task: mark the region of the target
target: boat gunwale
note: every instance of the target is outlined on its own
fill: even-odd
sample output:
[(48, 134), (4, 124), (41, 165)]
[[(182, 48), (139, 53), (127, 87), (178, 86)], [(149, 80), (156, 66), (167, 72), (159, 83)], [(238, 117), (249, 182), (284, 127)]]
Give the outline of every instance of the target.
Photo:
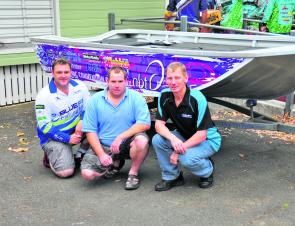
[[(295, 55), (295, 38), (287, 36), (268, 36), (250, 35), (228, 34), (204, 33), (174, 32), (150, 30), (128, 29), (124, 29), (120, 30), (114, 30), (97, 36), (84, 38), (69, 38), (51, 35), (52, 36), (46, 36), (32, 37), (31, 41), (36, 44), (47, 44), (64, 45), (76, 47), (96, 49), (121, 50), (130, 51), (141, 53), (155, 54), (159, 53), (164, 54), (169, 54), (183, 56), (198, 57), (214, 57), (249, 58), (274, 56), (289, 55)], [(170, 41), (171, 37), (181, 37), (185, 36), (197, 40), (193, 43), (200, 44), (216, 44), (222, 42), (220, 41), (225, 39), (226, 43), (221, 43), (225, 45), (230, 42), (238, 42), (238, 40), (242, 40), (244, 42), (241, 46), (258, 48), (256, 49), (231, 51), (198, 50), (167, 48), (155, 48), (140, 46), (135, 46), (116, 44), (94, 43), (92, 42), (101, 42), (110, 38), (114, 37), (114, 35), (129, 35), (131, 34), (137, 35), (154, 36), (159, 35), (164, 36), (167, 41)], [(268, 42), (275, 43), (282, 42), (286, 45), (282, 46), (261, 47), (252, 45), (258, 45), (257, 42), (265, 42), (266, 45)], [(209, 42), (216, 39), (216, 43)], [(244, 43), (250, 43), (247, 45)]]

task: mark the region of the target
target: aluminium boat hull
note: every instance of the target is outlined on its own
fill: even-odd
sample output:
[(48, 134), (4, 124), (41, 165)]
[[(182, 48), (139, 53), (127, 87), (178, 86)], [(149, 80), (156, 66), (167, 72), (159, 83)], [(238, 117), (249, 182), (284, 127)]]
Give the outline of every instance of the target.
[(220, 97), (262, 99), (271, 99), (295, 91), (295, 38), (284, 36), (270, 36), (219, 34), (213, 34), (138, 30), (115, 30), (96, 37), (75, 39), (52, 36), (33, 38), (32, 41), (36, 43), (36, 51), (43, 69), (47, 72), (51, 73), (51, 65), (55, 58), (62, 57), (69, 59), (72, 64), (73, 77), (88, 82), (93, 86), (103, 87), (106, 85), (108, 69), (114, 66), (120, 66), (128, 70), (128, 86), (148, 96), (158, 96), (161, 90), (167, 87), (165, 83), (165, 70), (169, 63), (177, 61), (185, 63), (189, 76), (189, 86), (193, 89), (198, 89), (210, 97)]

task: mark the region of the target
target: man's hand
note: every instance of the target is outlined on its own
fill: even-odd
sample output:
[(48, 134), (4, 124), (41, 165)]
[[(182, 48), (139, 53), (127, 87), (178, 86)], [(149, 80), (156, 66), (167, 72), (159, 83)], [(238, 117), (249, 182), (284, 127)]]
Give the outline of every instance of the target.
[(117, 136), (115, 140), (113, 142), (110, 147), (111, 152), (115, 154), (118, 154), (120, 151), (120, 146), (123, 140), (120, 136)]
[(113, 163), (112, 158), (111, 156), (105, 153), (103, 153), (99, 156), (98, 156), (100, 161), (103, 166), (108, 166), (112, 164)]
[(174, 152), (170, 155), (170, 163), (174, 165), (177, 165), (179, 156), (179, 154)]
[(164, 19), (166, 20), (170, 20), (171, 18), (176, 16), (174, 12), (169, 11), (165, 11), (164, 15)]
[(184, 145), (183, 141), (182, 141), (177, 137), (174, 135), (173, 134), (171, 141), (172, 146), (175, 152), (181, 154), (185, 153), (186, 149), (185, 145)]
[(73, 133), (70, 137), (70, 139), (69, 143), (72, 144), (77, 144), (81, 141), (81, 137), (83, 136), (74, 133), (74, 135)]

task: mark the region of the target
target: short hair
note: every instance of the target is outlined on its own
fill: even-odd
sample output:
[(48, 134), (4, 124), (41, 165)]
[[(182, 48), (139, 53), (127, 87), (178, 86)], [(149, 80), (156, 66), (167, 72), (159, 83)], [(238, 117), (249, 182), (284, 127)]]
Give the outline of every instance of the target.
[(110, 79), (110, 76), (112, 72), (116, 73), (117, 74), (121, 72), (123, 73), (124, 77), (125, 80), (127, 76), (127, 72), (121, 67), (115, 66), (116, 67), (112, 67), (108, 72), (108, 79)]
[(56, 59), (55, 59), (52, 65), (52, 71), (54, 71), (55, 66), (58, 65), (69, 65), (69, 66), (71, 70), (71, 64), (67, 59), (63, 58), (58, 58)]
[(179, 68), (180, 68), (183, 75), (187, 75), (187, 71), (185, 65), (183, 63), (179, 62), (174, 62), (170, 63), (167, 67), (166, 72), (167, 74), (169, 68), (170, 70), (171, 68), (172, 72), (173, 72), (177, 70)]

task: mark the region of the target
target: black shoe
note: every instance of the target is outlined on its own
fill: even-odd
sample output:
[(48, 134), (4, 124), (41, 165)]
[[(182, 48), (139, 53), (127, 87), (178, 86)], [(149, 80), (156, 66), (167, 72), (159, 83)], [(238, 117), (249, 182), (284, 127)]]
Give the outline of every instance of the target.
[(208, 188), (213, 186), (213, 182), (214, 182), (213, 178), (214, 166), (215, 165), (213, 160), (210, 157), (209, 159), (211, 162), (213, 166), (213, 171), (209, 177), (207, 178), (201, 177), (199, 183), (199, 187), (202, 188)]
[(172, 180), (163, 180), (159, 183), (155, 185), (155, 191), (165, 191), (171, 189), (172, 187), (184, 185), (184, 180), (182, 172), (181, 171), (179, 175), (176, 179)]

